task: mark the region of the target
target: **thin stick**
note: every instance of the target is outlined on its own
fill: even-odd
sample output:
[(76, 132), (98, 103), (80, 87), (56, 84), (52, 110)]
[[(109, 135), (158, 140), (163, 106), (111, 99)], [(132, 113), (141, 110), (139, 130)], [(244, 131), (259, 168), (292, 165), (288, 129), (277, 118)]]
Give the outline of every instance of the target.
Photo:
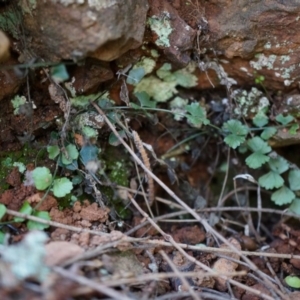
[[(155, 280), (156, 281), (163, 279), (171, 278), (175, 278), (178, 277), (178, 273), (172, 272), (166, 272), (162, 273), (158, 273), (142, 274), (136, 277), (132, 278), (117, 278), (114, 280), (110, 280), (104, 283), (109, 287), (114, 287), (119, 286), (123, 284), (134, 284), (142, 282)], [(220, 274), (227, 276), (242, 276), (246, 275), (246, 271), (240, 271), (238, 272), (229, 273), (224, 272)], [(195, 272), (181, 272), (181, 276), (185, 278), (190, 277), (199, 276), (199, 271)], [(220, 275), (218, 274), (208, 274), (204, 272), (203, 273), (203, 277), (216, 277)]]
[(228, 178), (229, 171), (230, 157), (230, 147), (228, 147), (227, 160), (227, 166), (225, 176), (223, 183), (221, 192), (219, 198), (218, 203), (218, 207), (222, 205), (223, 201), (222, 203), (223, 196), (226, 186)]
[(13, 210), (8, 209), (7, 208), (6, 213), (13, 216), (20, 217), (24, 219), (30, 220), (43, 224), (56, 227), (61, 228), (80, 233), (83, 232), (88, 232), (88, 233), (100, 236), (109, 236), (109, 234), (104, 232), (93, 230), (86, 229), (84, 228), (80, 228), (73, 226), (66, 225), (58, 222), (46, 220), (35, 216), (28, 215), (24, 213), (17, 212)]
[[(202, 246), (197, 246), (180, 243), (176, 243), (183, 249), (196, 251), (219, 254), (220, 253), (232, 254), (233, 251), (231, 249)], [(245, 256), (260, 256), (273, 258), (288, 259), (292, 259), (292, 258), (300, 260), (300, 255), (287, 254), (283, 253), (275, 253), (261, 252), (257, 252), (247, 251), (241, 250), (240, 253), (241, 254)], [(172, 244), (169, 242), (155, 240), (145, 239), (142, 243), (148, 244), (152, 244), (158, 246), (165, 246), (172, 247)]]
[[(226, 276), (221, 276), (223, 275), (218, 274), (210, 268), (204, 264), (198, 261), (183, 250), (184, 247), (181, 247), (181, 245), (175, 242), (172, 236), (165, 233), (140, 207), (137, 203), (133, 198), (130, 198), (131, 201), (140, 213), (147, 219), (148, 219), (151, 224), (157, 231), (161, 233), (165, 240), (169, 241), (170, 244), (174, 247), (183, 255), (190, 261), (193, 262), (199, 266), (204, 270), (208, 272), (208, 274), (216, 275), (220, 277), (237, 286), (249, 291), (249, 287), (234, 280)], [(256, 295), (263, 296), (268, 300), (274, 300), (273, 298), (254, 289), (250, 288), (252, 293)], [(229, 253), (233, 253), (231, 249), (225, 249), (227, 250), (231, 250)], [(156, 244), (158, 244), (158, 241), (156, 241)], [(240, 256), (241, 254), (241, 250), (239, 254)], [(262, 279), (266, 280), (266, 277)]]
[(195, 293), (195, 292), (189, 283), (186, 277), (183, 276), (182, 272), (179, 271), (176, 267), (172, 261), (166, 254), (162, 249), (160, 252), (160, 253), (164, 259), (168, 264), (173, 271), (180, 279), (182, 283), (182, 285), (183, 283), (186, 289), (187, 287), (190, 294), (193, 298), (194, 299), (201, 300), (201, 297)]
[[(91, 103), (102, 117), (115, 135), (131, 155), (136, 161), (144, 170), (147, 174), (153, 178), (163, 189), (196, 219), (203, 225), (207, 232), (211, 233), (220, 240), (224, 243), (235, 253), (241, 256), (241, 258), (247, 262), (250, 268), (260, 276), (264, 281), (267, 287), (274, 289), (284, 300), (285, 295), (269, 281), (253, 262), (245, 256), (241, 254), (241, 252), (224, 238), (221, 234), (211, 227), (207, 220), (201, 217), (182, 200), (166, 185), (155, 175), (151, 172), (137, 156), (127, 144), (123, 138), (119, 134), (113, 125), (100, 108), (96, 103), (92, 102)], [(187, 255), (180, 247), (178, 247), (183, 253), (190, 261), (194, 261), (193, 257)], [(173, 238), (170, 236), (164, 235), (164, 237), (167, 241), (171, 241)], [(203, 267), (208, 268), (203, 263), (202, 269)], [(234, 280), (229, 279), (230, 283)], [(237, 281), (235, 285), (238, 285)]]
[(60, 267), (55, 266), (57, 267), (52, 267), (52, 270), (64, 277), (68, 278), (84, 286), (87, 286), (99, 292), (99, 293), (107, 295), (112, 298), (118, 300), (131, 300), (133, 299), (126, 296), (121, 293), (120, 293), (115, 290), (108, 287), (105, 284), (97, 282), (91, 280), (86, 277), (75, 274)]
[[(142, 142), (137, 132), (136, 131), (132, 131), (134, 142), (142, 158), (142, 160), (145, 165), (148, 169), (148, 170), (152, 172), (151, 167), (149, 160), (149, 158), (145, 150)], [(148, 188), (149, 189), (148, 194), (149, 200), (149, 204), (151, 207), (155, 199), (154, 182), (152, 176), (149, 176), (149, 174), (147, 174)]]

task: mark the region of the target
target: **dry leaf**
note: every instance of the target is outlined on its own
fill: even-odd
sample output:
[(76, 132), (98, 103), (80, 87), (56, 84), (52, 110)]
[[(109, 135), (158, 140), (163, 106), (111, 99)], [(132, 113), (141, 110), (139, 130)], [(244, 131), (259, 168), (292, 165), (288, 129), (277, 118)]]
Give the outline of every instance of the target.
[(58, 265), (67, 260), (84, 252), (84, 249), (77, 245), (69, 242), (63, 241), (54, 241), (56, 242), (51, 242), (45, 246), (46, 251), (46, 255), (45, 260), (46, 265), (51, 266)]
[[(213, 267), (214, 271), (218, 273), (225, 273), (229, 274), (235, 272), (236, 268), (238, 267), (238, 263), (224, 258), (219, 258), (215, 263)], [(227, 290), (226, 279), (220, 278), (221, 277), (216, 277), (216, 286), (219, 291), (225, 291)], [(241, 251), (241, 246), (239, 242), (235, 239), (231, 238), (227, 240), (230, 243), (236, 248)], [(229, 258), (232, 258), (236, 260), (237, 260), (241, 259), (239, 255), (233, 252), (232, 253), (228, 253), (224, 254)], [(225, 249), (230, 249), (228, 245), (224, 244), (223, 244), (219, 247)]]

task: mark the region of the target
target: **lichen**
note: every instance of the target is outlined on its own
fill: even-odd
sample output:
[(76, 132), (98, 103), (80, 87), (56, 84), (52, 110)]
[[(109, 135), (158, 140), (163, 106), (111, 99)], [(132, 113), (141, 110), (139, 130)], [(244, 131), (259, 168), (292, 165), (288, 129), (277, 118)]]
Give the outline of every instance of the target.
[(157, 46), (170, 47), (169, 35), (171, 34), (172, 30), (170, 20), (166, 17), (162, 18), (154, 15), (155, 16), (149, 17), (147, 22), (149, 25), (152, 31), (156, 33), (158, 37), (155, 43)]
[(174, 81), (170, 82), (166, 82), (154, 76), (150, 76), (145, 78), (135, 87), (134, 93), (143, 92), (145, 92), (153, 99), (158, 102), (165, 102), (173, 96), (177, 91), (175, 87), (176, 87), (176, 82)]
[(153, 75), (144, 78), (137, 84), (135, 88), (134, 93), (145, 92), (154, 100), (158, 102), (165, 102), (170, 99), (173, 95), (177, 93), (176, 86), (188, 87), (192, 87), (197, 85), (197, 77), (191, 73), (195, 70), (193, 65), (189, 65), (185, 68), (172, 72), (170, 64), (166, 63), (160, 68), (156, 71), (157, 77)]
[[(291, 74), (295, 71), (296, 67), (295, 63), (288, 66), (284, 66), (285, 64), (290, 61), (290, 56), (286, 55), (283, 55), (279, 56), (273, 55), (267, 56), (263, 54), (259, 54), (257, 55), (256, 56), (257, 60), (255, 61), (250, 61), (250, 65), (255, 69), (257, 70), (261, 70), (265, 68), (269, 70), (274, 70), (274, 74), (276, 77), (280, 77), (284, 79), (284, 84), (287, 86), (294, 82), (295, 78), (291, 78), (292, 76)], [(282, 66), (278, 66), (280, 61)]]
[(154, 58), (158, 58), (159, 56), (159, 54), (157, 50), (153, 49), (150, 51), (152, 57)]
[(262, 54), (258, 54), (257, 56), (256, 54), (257, 61), (250, 61), (250, 64), (254, 69), (259, 70), (260, 70), (265, 67), (269, 70), (270, 70), (274, 68), (274, 63), (276, 60), (277, 56), (275, 55), (265, 56), (267, 55)]
[(265, 49), (270, 49), (271, 47), (271, 43), (269, 42), (267, 42), (264, 46)]
[[(115, 0), (87, 0), (87, 2), (88, 6), (98, 11), (112, 6), (116, 4), (118, 2)], [(68, 6), (74, 4), (82, 5), (83, 4), (86, 2), (85, 0), (52, 0), (53, 3), (59, 3), (65, 6)]]
[(252, 88), (249, 92), (245, 90), (238, 89), (233, 92), (232, 96), (235, 101), (237, 106), (234, 110), (234, 113), (239, 116), (248, 117), (252, 115), (254, 115), (259, 112), (265, 112), (268, 108), (270, 104), (268, 99), (264, 96), (263, 97), (263, 93), (253, 86)]
[(171, 110), (174, 114), (174, 118), (175, 120), (180, 121), (185, 117), (186, 110), (185, 108), (187, 104), (188, 106), (188, 100), (186, 99), (180, 98), (182, 97), (177, 96), (170, 102), (169, 106)]

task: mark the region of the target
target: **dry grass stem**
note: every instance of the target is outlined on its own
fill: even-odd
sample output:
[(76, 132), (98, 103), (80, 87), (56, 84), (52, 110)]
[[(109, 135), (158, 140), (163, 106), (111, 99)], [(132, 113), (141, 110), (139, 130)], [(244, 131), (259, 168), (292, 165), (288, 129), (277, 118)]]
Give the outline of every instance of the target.
[[(152, 171), (148, 155), (147, 154), (142, 142), (137, 132), (136, 131), (132, 131), (134, 142), (141, 156), (143, 162), (150, 172), (152, 172)], [(152, 206), (153, 203), (155, 199), (155, 197), (154, 182), (152, 177), (147, 174), (148, 188), (149, 205)]]

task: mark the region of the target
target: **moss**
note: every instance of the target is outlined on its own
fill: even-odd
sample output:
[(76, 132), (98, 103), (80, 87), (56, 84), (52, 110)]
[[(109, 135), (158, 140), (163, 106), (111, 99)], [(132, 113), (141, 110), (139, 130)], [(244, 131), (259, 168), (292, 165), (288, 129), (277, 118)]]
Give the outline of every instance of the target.
[(31, 148), (28, 144), (25, 144), (23, 148), (19, 151), (12, 152), (6, 152), (0, 153), (0, 191), (1, 193), (6, 190), (9, 186), (5, 181), (6, 178), (13, 168), (13, 167), (17, 166), (19, 168), (32, 162), (39, 157), (43, 156), (45, 152), (43, 151), (39, 151), (36, 149)]
[[(110, 146), (106, 148), (101, 159), (101, 164), (104, 171), (106, 175), (113, 184), (121, 185), (127, 187), (129, 186), (129, 179), (130, 171), (132, 167), (130, 162), (124, 152), (119, 150), (120, 148)], [(106, 197), (109, 201), (110, 205), (112, 205), (117, 214), (121, 219), (128, 218), (131, 214), (130, 210), (126, 209), (126, 203), (121, 199), (116, 191), (114, 186), (108, 187), (102, 186), (101, 191)], [(118, 160), (114, 159), (118, 156)]]
[(1, 13), (0, 16), (0, 29), (1, 29), (11, 35), (13, 38), (18, 39), (20, 38), (20, 30), (19, 28), (21, 27), (22, 17), (20, 11), (19, 11), (13, 7), (7, 9), (7, 11)]

